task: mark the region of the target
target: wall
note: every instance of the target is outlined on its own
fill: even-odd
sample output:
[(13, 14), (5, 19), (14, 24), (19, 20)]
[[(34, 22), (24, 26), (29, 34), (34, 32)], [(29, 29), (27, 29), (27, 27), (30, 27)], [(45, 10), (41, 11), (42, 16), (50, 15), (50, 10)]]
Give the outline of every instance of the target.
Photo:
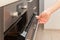
[[(60, 29), (60, 9), (56, 11), (55, 10), (54, 15), (53, 13), (49, 20), (44, 26), (44, 29)], [(57, 0), (44, 0), (44, 9), (46, 9), (53, 5), (53, 3), (54, 5)]]
[(44, 9), (44, 0), (39, 0), (39, 13), (41, 13)]

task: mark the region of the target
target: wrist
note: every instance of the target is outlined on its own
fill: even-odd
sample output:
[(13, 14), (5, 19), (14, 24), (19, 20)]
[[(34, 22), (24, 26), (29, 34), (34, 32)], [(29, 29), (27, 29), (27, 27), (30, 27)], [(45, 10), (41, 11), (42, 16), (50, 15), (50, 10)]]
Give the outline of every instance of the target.
[(49, 11), (49, 7), (48, 9), (44, 11), (46, 13), (50, 15), (53, 14)]

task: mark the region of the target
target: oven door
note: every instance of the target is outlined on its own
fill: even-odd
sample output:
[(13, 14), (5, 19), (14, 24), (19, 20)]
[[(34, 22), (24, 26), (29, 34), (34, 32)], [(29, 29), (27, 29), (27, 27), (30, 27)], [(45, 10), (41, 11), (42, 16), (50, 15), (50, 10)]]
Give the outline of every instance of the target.
[(26, 16), (26, 12), (21, 16), (20, 16), (16, 22), (12, 25), (11, 24), (10, 28), (6, 31), (4, 37), (5, 35), (4, 40), (19, 40), (17, 39), (21, 40), (24, 40), (26, 38), (22, 36), (19, 34), (23, 33), (24, 29), (25, 31), (26, 26), (25, 26), (27, 21)]
[(17, 4), (21, 3), (20, 2), (17, 2), (4, 6), (4, 33), (14, 22), (12, 21), (15, 21), (13, 17), (12, 18), (12, 14), (17, 13), (18, 13), (16, 8)]

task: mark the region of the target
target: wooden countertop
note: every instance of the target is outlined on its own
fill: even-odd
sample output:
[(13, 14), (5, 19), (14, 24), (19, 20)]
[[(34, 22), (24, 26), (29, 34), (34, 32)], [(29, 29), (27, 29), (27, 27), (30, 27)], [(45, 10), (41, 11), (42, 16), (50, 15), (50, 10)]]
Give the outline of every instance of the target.
[(17, 1), (19, 0), (0, 0), (0, 7), (10, 4)]

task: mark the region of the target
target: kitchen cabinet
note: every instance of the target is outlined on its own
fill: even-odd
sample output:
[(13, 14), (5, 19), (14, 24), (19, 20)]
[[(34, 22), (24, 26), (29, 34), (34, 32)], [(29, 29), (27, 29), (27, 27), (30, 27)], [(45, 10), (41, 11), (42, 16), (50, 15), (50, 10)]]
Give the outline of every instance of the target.
[(4, 23), (3, 18), (3, 7), (1, 7), (0, 10), (0, 40), (4, 40), (4, 36), (3, 29), (4, 31), (3, 26), (3, 21)]

